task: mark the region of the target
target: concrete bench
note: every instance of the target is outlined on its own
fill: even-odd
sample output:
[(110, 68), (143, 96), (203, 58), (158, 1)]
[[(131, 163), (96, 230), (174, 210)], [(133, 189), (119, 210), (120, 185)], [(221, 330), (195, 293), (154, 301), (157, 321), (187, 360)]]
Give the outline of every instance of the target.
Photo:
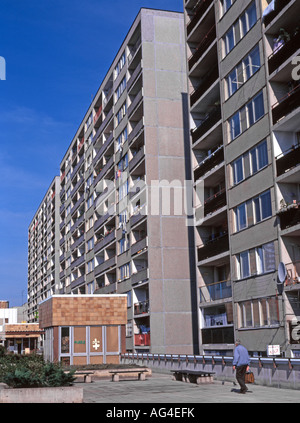
[(84, 382), (89, 383), (93, 382), (92, 381), (92, 377), (91, 375), (95, 372), (91, 371), (76, 371), (74, 375), (75, 377), (78, 376), (83, 376), (83, 378)]
[(126, 369), (122, 370), (115, 370), (108, 372), (112, 374), (112, 380), (113, 382), (117, 382), (121, 379), (119, 379), (120, 375), (125, 376), (135, 374), (137, 374), (139, 380), (146, 380), (146, 375), (144, 374), (148, 372), (148, 371), (144, 369)]
[(173, 374), (173, 380), (184, 381), (188, 383), (193, 383), (202, 384), (213, 383), (213, 376), (214, 372), (209, 372), (193, 370), (174, 370), (170, 372), (174, 373)]

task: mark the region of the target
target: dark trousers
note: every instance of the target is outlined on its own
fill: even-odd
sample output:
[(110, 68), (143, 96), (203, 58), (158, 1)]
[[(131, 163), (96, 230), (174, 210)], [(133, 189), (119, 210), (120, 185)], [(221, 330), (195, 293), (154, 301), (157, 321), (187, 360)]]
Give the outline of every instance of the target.
[(247, 365), (236, 366), (236, 377), (237, 381), (239, 384), (241, 388), (242, 393), (243, 392), (247, 391), (247, 388), (245, 384), (245, 376), (247, 368)]

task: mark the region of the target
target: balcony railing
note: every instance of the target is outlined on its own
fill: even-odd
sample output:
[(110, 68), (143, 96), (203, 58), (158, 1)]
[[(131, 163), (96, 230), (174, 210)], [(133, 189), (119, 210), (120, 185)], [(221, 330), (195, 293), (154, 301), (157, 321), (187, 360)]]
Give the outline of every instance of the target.
[(114, 266), (115, 266), (116, 262), (116, 256), (113, 256), (113, 257), (107, 260), (100, 264), (96, 267), (94, 272), (95, 276), (97, 276), (103, 272), (109, 269)]
[(215, 256), (225, 252), (229, 250), (229, 238), (227, 233), (225, 234), (217, 237), (213, 239), (209, 239), (203, 246), (198, 249), (198, 261), (201, 261)]
[(295, 203), (290, 205), (283, 209), (279, 211), (278, 216), (279, 214), (281, 230), (284, 230), (292, 227), (296, 225), (300, 224), (300, 203)]
[(190, 71), (192, 68), (197, 62), (216, 38), (216, 26), (214, 25), (204, 37), (201, 42), (198, 46), (195, 51), (190, 57), (188, 61), (188, 65)]
[(300, 284), (300, 261), (297, 261), (293, 262), (285, 264), (286, 269), (287, 273), (287, 276), (285, 281), (285, 285), (288, 286), (298, 284)]
[(223, 189), (206, 200), (205, 199), (204, 206), (204, 216), (206, 216), (209, 214), (214, 212), (219, 209), (227, 205), (226, 197), (226, 193), (225, 189)]
[(223, 162), (224, 160), (224, 153), (223, 146), (220, 146), (209, 156), (204, 159), (194, 171), (194, 180), (196, 181), (205, 174), (216, 166)]
[(131, 277), (132, 284), (135, 284), (139, 282), (142, 282), (148, 279), (149, 277), (148, 273), (148, 269), (147, 267), (140, 270), (136, 273), (132, 274)]
[(285, 42), (283, 45), (281, 45), (275, 50), (273, 52), (268, 58), (269, 74), (271, 74), (282, 64), (288, 59), (299, 49), (300, 43), (300, 33), (299, 31), (296, 35), (292, 36), (290, 40)]
[(135, 334), (134, 336), (134, 340), (135, 346), (150, 346), (150, 331), (149, 333), (143, 334)]
[(94, 251), (95, 253), (102, 249), (103, 248), (115, 239), (116, 235), (116, 233), (114, 229), (110, 232), (110, 233), (98, 241), (96, 243), (94, 247)]
[(273, 11), (270, 7), (270, 11), (267, 15), (263, 16), (263, 22), (265, 26), (268, 26), (271, 22), (281, 11), (291, 0), (274, 0), (270, 3), (274, 4), (274, 8)]
[(200, 302), (208, 302), (229, 298), (232, 296), (232, 290), (231, 281), (229, 280), (223, 280), (225, 281), (216, 282), (205, 286), (200, 288)]
[(148, 238), (146, 237), (142, 239), (141, 239), (134, 243), (131, 247), (131, 255), (138, 253), (147, 248), (148, 242)]
[(221, 118), (221, 109), (218, 105), (213, 111), (208, 114), (207, 115), (198, 127), (192, 130), (191, 129), (192, 139), (193, 144), (217, 123)]
[(202, 16), (213, 2), (213, 0), (201, 0), (197, 6), (196, 6), (190, 21), (187, 26), (187, 34), (188, 36), (195, 27)]
[(200, 85), (200, 86), (196, 88), (190, 97), (190, 103), (192, 107), (196, 102), (209, 88), (219, 77), (219, 74), (218, 67), (215, 67), (203, 81)]
[(287, 171), (299, 165), (300, 161), (300, 145), (296, 146), (294, 146), (290, 149), (284, 153), (279, 156), (276, 157), (276, 162), (277, 176), (279, 176), (283, 174)]
[(295, 88), (288, 93), (281, 99), (275, 104), (272, 106), (272, 110), (273, 124), (274, 125), (282, 118), (286, 116), (299, 107), (300, 107), (300, 84), (298, 84)]
[(146, 314), (149, 313), (150, 309), (149, 304), (149, 300), (147, 300), (145, 301), (139, 302), (134, 304), (134, 315)]

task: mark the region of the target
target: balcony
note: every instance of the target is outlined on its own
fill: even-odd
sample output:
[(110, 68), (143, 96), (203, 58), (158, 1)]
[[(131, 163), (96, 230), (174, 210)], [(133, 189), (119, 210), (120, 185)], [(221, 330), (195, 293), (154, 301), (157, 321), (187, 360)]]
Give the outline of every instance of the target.
[(296, 202), (292, 204), (286, 207), (285, 207), (278, 212), (280, 223), (281, 230), (285, 230), (286, 229), (291, 228), (299, 224), (300, 224), (300, 203)]
[(198, 249), (198, 261), (201, 261), (215, 256), (226, 252), (229, 250), (229, 238), (228, 233), (224, 233), (226, 234), (220, 235), (220, 234), (214, 237), (215, 238), (210, 237), (203, 246)]
[(150, 305), (149, 300), (145, 300), (147, 301), (142, 301), (134, 304), (134, 315), (141, 315), (148, 314), (150, 310)]
[(286, 42), (275, 50), (273, 52), (269, 57), (268, 60), (269, 74), (271, 74), (281, 65), (292, 56), (293, 56), (300, 47), (300, 33), (299, 31), (296, 35), (292, 36), (290, 40)]
[(148, 279), (149, 277), (148, 272), (148, 268), (144, 268), (133, 274), (132, 273), (131, 278), (132, 284), (136, 284), (140, 282), (142, 282)]
[(209, 171), (220, 164), (224, 161), (224, 151), (223, 146), (220, 146), (209, 156), (204, 159), (194, 171), (194, 180), (195, 182)]
[(226, 192), (225, 188), (204, 201), (204, 216), (206, 216), (211, 213), (212, 213), (221, 208), (227, 205), (226, 196)]
[(96, 277), (100, 274), (109, 269), (115, 266), (116, 264), (116, 256), (114, 256), (100, 264), (96, 267), (94, 271), (95, 277)]
[(113, 165), (114, 161), (114, 156), (112, 156), (108, 161), (103, 168), (104, 169), (101, 169), (99, 173), (96, 177), (94, 181), (94, 187), (96, 186), (99, 181), (103, 178), (106, 173), (110, 168)]
[(145, 150), (144, 145), (134, 156), (130, 161), (129, 164), (129, 171), (131, 172), (133, 168), (137, 165), (144, 156), (145, 154)]
[(137, 209), (135, 213), (131, 215), (130, 219), (130, 223), (131, 227), (133, 226), (142, 220), (147, 214), (147, 212), (146, 205), (144, 205)]
[(223, 280), (225, 281), (216, 282), (205, 286), (200, 288), (200, 302), (206, 303), (232, 297), (232, 290), (231, 281), (229, 280)]
[(274, 125), (281, 119), (283, 118), (295, 110), (299, 107), (300, 107), (300, 84), (298, 84), (295, 88), (288, 93), (281, 99), (275, 104), (272, 106), (272, 110), (273, 124)]
[(208, 114), (206, 116), (199, 126), (191, 130), (192, 140), (193, 144), (207, 132), (218, 122), (220, 121), (221, 117), (221, 108), (217, 105), (214, 110)]
[(298, 285), (297, 287), (299, 290), (300, 286), (300, 261), (296, 261), (289, 263), (285, 264), (287, 275), (285, 282), (285, 286), (290, 288), (291, 289), (293, 286)]
[(71, 264), (71, 270), (76, 269), (74, 268), (78, 267), (84, 263), (85, 259), (85, 255), (84, 254), (74, 260), (73, 261)]
[(71, 284), (71, 289), (73, 289), (85, 283), (85, 275), (84, 275), (77, 277)]
[(210, 328), (202, 329), (201, 333), (202, 335), (202, 344), (233, 344), (234, 342), (234, 331), (233, 327), (224, 327), (222, 328), (216, 327), (214, 328)]
[(219, 75), (218, 66), (213, 69), (198, 87), (193, 91), (190, 97), (190, 100), (191, 108), (200, 98), (216, 81), (219, 77)]
[(131, 255), (133, 255), (141, 252), (145, 249), (147, 248), (148, 244), (148, 238), (146, 237), (134, 243), (131, 247)]
[(203, 15), (209, 7), (213, 2), (213, 0), (201, 0), (197, 6), (196, 7), (190, 21), (187, 26), (187, 35), (189, 35), (195, 27)]
[(116, 235), (116, 234), (115, 230), (111, 230), (113, 231), (111, 232), (107, 235), (101, 239), (97, 241), (94, 247), (94, 251), (95, 253), (99, 251), (106, 246), (115, 239)]
[(276, 157), (276, 163), (277, 177), (284, 174), (285, 173), (295, 167), (299, 165), (300, 161), (300, 146), (298, 145), (299, 146), (294, 146), (290, 149), (284, 153), (283, 153), (279, 156)]
[(129, 134), (128, 137), (128, 144), (130, 144), (133, 139), (138, 135), (141, 130), (143, 130), (143, 125), (144, 127), (143, 121), (143, 117), (135, 126)]
[(191, 70), (201, 57), (215, 40), (216, 38), (216, 26), (214, 25), (208, 32), (204, 37), (201, 42), (195, 50), (188, 60), (188, 66), (189, 70)]
[(149, 333), (143, 334), (135, 334), (134, 337), (134, 342), (135, 346), (150, 346), (150, 331)]
[(265, 26), (266, 28), (272, 21), (291, 0), (273, 0), (270, 4), (268, 9), (265, 9), (265, 13), (263, 15), (263, 19), (262, 19)]

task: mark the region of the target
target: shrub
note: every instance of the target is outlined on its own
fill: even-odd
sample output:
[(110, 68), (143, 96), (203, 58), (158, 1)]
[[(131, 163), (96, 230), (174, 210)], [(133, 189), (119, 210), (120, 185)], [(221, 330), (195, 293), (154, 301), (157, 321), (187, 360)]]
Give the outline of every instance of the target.
[(59, 364), (50, 363), (46, 363), (41, 356), (27, 356), (7, 355), (7, 356), (0, 358), (0, 381), (5, 383), (11, 387), (16, 388), (41, 387), (49, 387), (70, 386), (75, 379), (74, 374), (75, 370), (68, 373), (65, 373)]

